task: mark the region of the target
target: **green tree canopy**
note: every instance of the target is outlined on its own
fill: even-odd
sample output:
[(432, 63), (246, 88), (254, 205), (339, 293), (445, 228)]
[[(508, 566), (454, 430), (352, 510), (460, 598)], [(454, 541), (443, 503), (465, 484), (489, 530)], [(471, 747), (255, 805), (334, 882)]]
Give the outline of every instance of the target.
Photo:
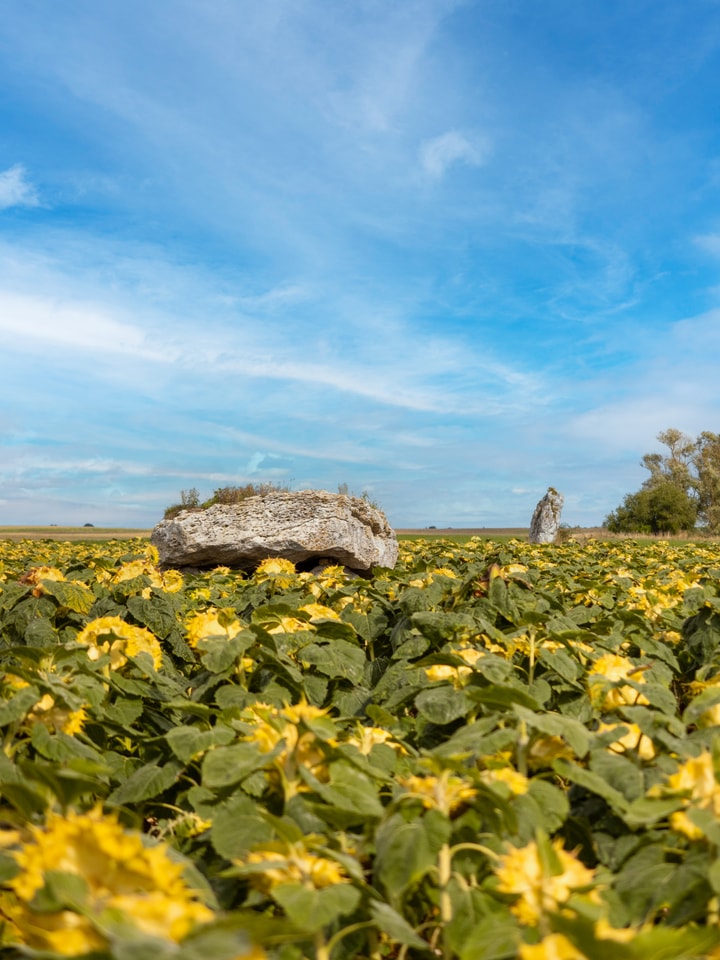
[(627, 495), (621, 504), (605, 519), (605, 525), (613, 532), (677, 533), (682, 530), (691, 530), (698, 522), (709, 532), (720, 533), (720, 434), (703, 432), (695, 440), (673, 427), (658, 434), (657, 438), (668, 451), (648, 453), (643, 456), (641, 462), (650, 474), (638, 492)]
[(613, 532), (629, 533), (634, 532), (677, 534), (681, 531), (693, 529), (697, 518), (697, 508), (695, 502), (684, 490), (668, 480), (661, 480), (651, 486), (645, 487), (636, 493), (627, 495), (622, 504), (606, 518), (605, 525)]

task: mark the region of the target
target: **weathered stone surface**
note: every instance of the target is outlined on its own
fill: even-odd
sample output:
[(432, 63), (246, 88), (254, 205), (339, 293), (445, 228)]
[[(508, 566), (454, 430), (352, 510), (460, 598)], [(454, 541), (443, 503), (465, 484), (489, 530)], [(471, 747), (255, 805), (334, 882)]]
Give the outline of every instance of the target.
[(234, 505), (214, 505), (205, 510), (186, 510), (156, 525), (150, 539), (158, 550), (161, 564), (170, 567), (225, 565), (250, 570), (259, 562), (270, 557), (282, 557), (297, 563), (316, 558), (326, 558), (358, 571), (366, 571), (375, 566), (394, 567), (398, 553), (397, 539), (384, 514), (362, 499), (323, 491), (308, 490), (297, 492), (274, 492), (261, 496), (254, 496)]
[(530, 526), (529, 539), (531, 543), (553, 543), (557, 536), (564, 499), (562, 494), (550, 487), (545, 495), (538, 503), (533, 514)]

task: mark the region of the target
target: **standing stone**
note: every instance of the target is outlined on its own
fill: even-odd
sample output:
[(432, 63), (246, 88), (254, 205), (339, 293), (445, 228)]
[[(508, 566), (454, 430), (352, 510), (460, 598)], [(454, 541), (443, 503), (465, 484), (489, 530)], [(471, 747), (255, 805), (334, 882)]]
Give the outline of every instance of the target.
[(150, 539), (158, 550), (160, 562), (165, 567), (206, 567), (222, 565), (252, 570), (261, 561), (270, 558), (284, 558), (296, 563), (326, 558), (357, 571), (369, 571), (373, 566), (394, 567), (398, 554), (397, 538), (384, 513), (360, 498), (314, 490), (296, 492), (278, 491), (250, 497), (236, 504), (217, 504), (205, 509), (185, 510), (155, 526)]
[(549, 487), (547, 492), (537, 505), (533, 514), (530, 526), (529, 543), (551, 543), (555, 541), (559, 529), (561, 513), (564, 501), (563, 495), (556, 491), (553, 487)]

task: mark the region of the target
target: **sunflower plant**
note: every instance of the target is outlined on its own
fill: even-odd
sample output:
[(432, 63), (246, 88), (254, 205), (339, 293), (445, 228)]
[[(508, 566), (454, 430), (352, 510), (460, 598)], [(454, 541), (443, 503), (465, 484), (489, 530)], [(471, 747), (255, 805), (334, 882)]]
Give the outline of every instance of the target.
[(720, 737), (720, 546), (565, 541), (557, 545), (434, 539), (402, 543), (397, 567), (357, 579), (339, 565), (311, 573), (272, 557), (250, 574), (219, 567), (199, 574), (160, 570), (155, 550), (144, 540), (73, 545), (50, 541), (0, 544), (0, 937), (4, 956), (242, 960), (380, 960), (452, 960), (678, 960), (720, 956)]

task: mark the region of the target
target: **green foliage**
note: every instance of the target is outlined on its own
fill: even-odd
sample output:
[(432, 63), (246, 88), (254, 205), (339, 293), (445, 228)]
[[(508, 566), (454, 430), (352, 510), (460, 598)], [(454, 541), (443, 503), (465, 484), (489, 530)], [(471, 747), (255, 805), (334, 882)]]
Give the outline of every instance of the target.
[(212, 914), (177, 942), (134, 926), (134, 917), (93, 913), (93, 885), (112, 883), (68, 857), (46, 867), (31, 907), (48, 926), (94, 924), (96, 960), (129, 960), (140, 957), (360, 960), (379, 957), (511, 959), (521, 955), (695, 959), (718, 951), (720, 768), (720, 547), (595, 542), (537, 546), (475, 539), (464, 545), (441, 539), (403, 543), (397, 568), (355, 579), (332, 567), (317, 575), (285, 571), (281, 583), (261, 570), (250, 576), (222, 568), (196, 575), (161, 572), (146, 542), (3, 544), (0, 553), (0, 815), (4, 823), (0, 878), (3, 912), (15, 921), (0, 934), (2, 956), (60, 957), (56, 949), (16, 941), (39, 935), (14, 901), (26, 863), (16, 856), (51, 817), (89, 811), (118, 812), (125, 829), (145, 829), (152, 850), (167, 844)]
[(632, 533), (675, 534), (693, 529), (697, 518), (697, 505), (686, 491), (667, 480), (660, 480), (636, 493), (627, 495), (622, 504), (606, 518), (605, 525), (612, 533)]
[(626, 496), (622, 504), (605, 519), (605, 524), (611, 532), (626, 533), (659, 533), (672, 534), (693, 529), (698, 520), (709, 533), (720, 533), (720, 434), (705, 432), (694, 440), (675, 428), (659, 432), (657, 439), (668, 449), (666, 454), (657, 452), (645, 454), (640, 462), (651, 474), (638, 492)]

